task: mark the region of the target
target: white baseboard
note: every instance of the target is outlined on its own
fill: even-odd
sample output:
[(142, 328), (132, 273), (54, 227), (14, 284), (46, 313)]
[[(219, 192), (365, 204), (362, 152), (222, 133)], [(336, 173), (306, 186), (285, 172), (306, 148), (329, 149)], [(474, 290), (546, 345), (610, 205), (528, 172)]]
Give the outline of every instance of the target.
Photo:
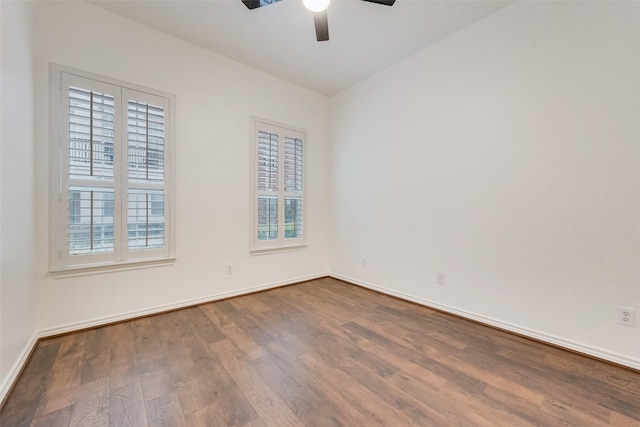
[(8, 394), (23, 368), (28, 361), (29, 357), (36, 345), (39, 339), (38, 333), (34, 333), (30, 340), (28, 341), (19, 357), (10, 370), (8, 375), (0, 385), (0, 404), (3, 403)]
[(1, 383), (0, 394), (0, 404), (4, 401), (21, 371), (27, 362), (30, 355), (40, 339), (89, 328), (97, 327), (113, 323), (160, 313), (237, 296), (243, 295), (306, 281), (329, 276), (328, 272), (299, 277), (283, 281), (274, 282), (257, 286), (205, 296), (174, 303), (108, 316), (93, 319), (85, 321), (72, 323), (42, 330), (35, 332), (33, 336), (10, 371), (6, 379)]
[(515, 333), (527, 337), (580, 353), (591, 356), (635, 369), (640, 371), (640, 360), (567, 339), (506, 322), (496, 319), (438, 303), (433, 301), (396, 291), (367, 282), (338, 274), (331, 273), (330, 276), (337, 279), (408, 301), (449, 313), (484, 324)]
[(247, 288), (214, 294), (201, 297), (149, 308), (141, 310), (136, 310), (120, 314), (102, 317), (80, 322), (77, 322), (46, 329), (39, 331), (39, 337), (44, 338), (75, 331), (83, 329), (96, 327), (108, 324), (137, 318), (192, 306), (256, 292), (306, 281), (329, 276), (328, 272), (318, 274), (303, 276), (283, 281), (279, 281)]

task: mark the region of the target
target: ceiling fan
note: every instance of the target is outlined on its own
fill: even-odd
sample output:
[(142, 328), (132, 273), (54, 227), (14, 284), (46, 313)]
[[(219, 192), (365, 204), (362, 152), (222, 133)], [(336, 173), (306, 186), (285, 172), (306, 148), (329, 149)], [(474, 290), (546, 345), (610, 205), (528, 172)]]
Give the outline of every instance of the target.
[[(317, 42), (329, 40), (328, 22), (326, 9), (329, 6), (330, 0), (302, 0), (305, 6), (314, 13), (314, 19)], [(282, 0), (241, 0), (250, 10), (254, 9), (275, 3)], [(392, 6), (396, 0), (362, 0), (369, 2), (388, 6)]]

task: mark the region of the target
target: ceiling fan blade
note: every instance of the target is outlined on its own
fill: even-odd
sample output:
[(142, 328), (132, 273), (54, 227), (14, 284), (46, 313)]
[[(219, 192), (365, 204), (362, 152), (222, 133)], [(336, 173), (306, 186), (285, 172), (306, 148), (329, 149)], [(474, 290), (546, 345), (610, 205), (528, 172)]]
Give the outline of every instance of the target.
[(250, 10), (269, 5), (277, 2), (281, 0), (242, 0), (246, 7), (250, 9)]
[(325, 41), (329, 40), (329, 33), (328, 24), (327, 11), (325, 10), (323, 11), (314, 13), (314, 20), (316, 32), (316, 37), (318, 42)]
[(378, 4), (389, 6), (393, 6), (396, 0), (362, 0)]

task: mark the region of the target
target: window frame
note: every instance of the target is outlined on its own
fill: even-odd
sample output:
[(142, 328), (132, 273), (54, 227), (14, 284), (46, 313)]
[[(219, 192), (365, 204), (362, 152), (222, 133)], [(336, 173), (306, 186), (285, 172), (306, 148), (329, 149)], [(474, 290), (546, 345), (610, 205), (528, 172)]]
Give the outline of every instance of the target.
[[(302, 250), (308, 247), (309, 224), (308, 220), (309, 200), (307, 188), (308, 166), (308, 133), (305, 129), (251, 115), (251, 136), (250, 140), (251, 166), (251, 180), (250, 203), (251, 220), (250, 235), (250, 254), (259, 255), (282, 252)], [(268, 240), (262, 241), (258, 240), (258, 195), (262, 192), (258, 191), (258, 144), (260, 131), (274, 131), (279, 132), (279, 156), (278, 163), (279, 167), (278, 190), (275, 194), (278, 199), (278, 238), (274, 240)], [(302, 140), (302, 192), (300, 196), (302, 200), (302, 223), (301, 238), (285, 238), (285, 229), (284, 225), (285, 213), (285, 198), (292, 196), (285, 191), (284, 168), (284, 145), (286, 136), (292, 136)], [(285, 131), (283, 135), (280, 131)]]
[[(176, 258), (175, 239), (176, 220), (175, 195), (175, 95), (50, 62), (49, 71), (50, 102), (49, 109), (50, 128), (49, 247), (49, 271), (56, 278), (173, 264)], [(68, 251), (67, 231), (68, 221), (66, 209), (69, 203), (69, 168), (68, 107), (62, 103), (69, 98), (65, 93), (71, 85), (82, 87), (82, 81), (93, 90), (102, 90), (114, 96), (113, 175), (112, 185), (98, 185), (107, 188), (113, 188), (114, 200), (119, 193), (120, 203), (112, 202), (114, 213), (119, 212), (119, 222), (114, 215), (114, 250), (106, 254), (70, 255)], [(165, 193), (164, 244), (163, 249), (127, 250), (127, 220), (128, 188), (145, 188), (146, 182), (140, 186), (128, 180), (127, 110), (124, 106), (130, 91), (136, 91), (136, 101), (147, 102), (161, 100), (162, 106), (166, 108), (164, 133), (165, 137), (164, 146), (165, 160), (163, 189)], [(89, 85), (85, 80), (92, 80)], [(117, 246), (115, 240), (121, 241)]]

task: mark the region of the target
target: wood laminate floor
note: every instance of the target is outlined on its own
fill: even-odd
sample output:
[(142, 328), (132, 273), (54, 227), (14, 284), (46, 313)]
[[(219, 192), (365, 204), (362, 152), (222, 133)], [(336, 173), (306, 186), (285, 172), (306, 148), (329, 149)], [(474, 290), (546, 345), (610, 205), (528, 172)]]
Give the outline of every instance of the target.
[(0, 426), (410, 426), (603, 426), (607, 425), (640, 426), (640, 374), (473, 323), (348, 284), (327, 278), (41, 341), (0, 414)]

